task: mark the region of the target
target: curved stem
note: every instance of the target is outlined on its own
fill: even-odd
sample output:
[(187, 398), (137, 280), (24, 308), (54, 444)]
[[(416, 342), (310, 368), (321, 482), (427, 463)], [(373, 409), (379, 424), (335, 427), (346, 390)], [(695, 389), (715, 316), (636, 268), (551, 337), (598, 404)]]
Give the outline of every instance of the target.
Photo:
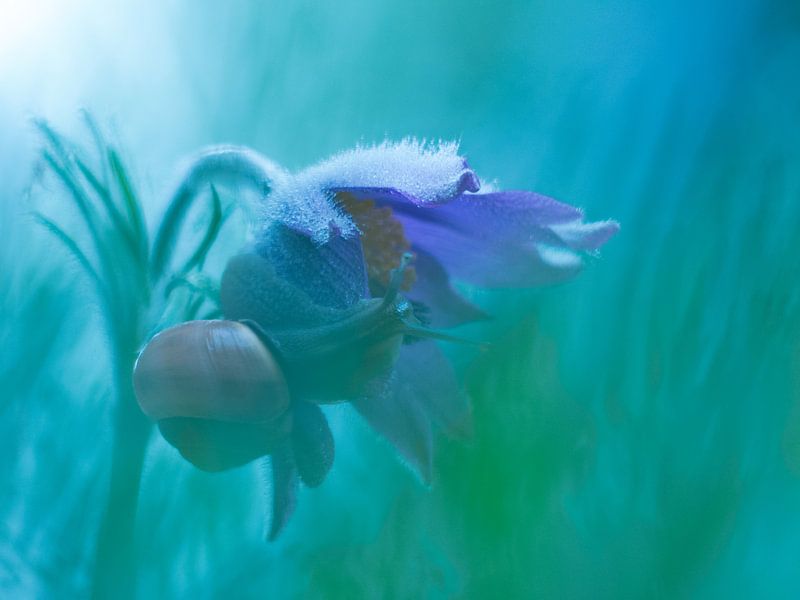
[(180, 226), (193, 200), (205, 187), (213, 182), (248, 187), (263, 195), (268, 194), (274, 182), (285, 178), (285, 172), (277, 165), (254, 150), (241, 146), (213, 146), (199, 153), (189, 164), (179, 186), (173, 195), (154, 241), (151, 264), (151, 276), (154, 281), (158, 280), (163, 273), (170, 253), (175, 244)]

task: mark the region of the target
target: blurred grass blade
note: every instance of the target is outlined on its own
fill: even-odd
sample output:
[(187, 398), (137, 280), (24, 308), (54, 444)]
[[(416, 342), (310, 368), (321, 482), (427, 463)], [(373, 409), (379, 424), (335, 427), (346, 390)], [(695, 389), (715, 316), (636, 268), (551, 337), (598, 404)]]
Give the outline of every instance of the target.
[(89, 111), (84, 108), (80, 111), (87, 128), (88, 129), (96, 147), (98, 164), (100, 165), (103, 185), (107, 188), (109, 187), (109, 172), (106, 160), (106, 152), (107, 144), (96, 121)]
[(177, 289), (184, 288), (201, 295), (218, 305), (219, 303), (219, 289), (209, 277), (201, 273), (196, 273), (191, 275), (179, 276), (172, 279), (166, 287), (164, 292), (165, 298)]
[(44, 160), (71, 194), (86, 224), (93, 241), (98, 252), (102, 252), (102, 246), (96, 221), (89, 207), (89, 199), (78, 185), (73, 175), (69, 170), (67, 164), (60, 164), (50, 152), (46, 151), (43, 154)]
[(125, 202), (131, 224), (139, 251), (139, 255), (143, 263), (147, 263), (148, 248), (147, 234), (141, 209), (126, 172), (117, 154), (113, 149), (108, 149), (108, 160)]
[[(42, 156), (45, 162), (72, 197), (83, 219), (88, 230), (101, 267), (102, 275), (93, 269), (98, 278), (109, 282), (103, 289), (109, 306), (115, 305), (118, 292), (115, 285), (115, 272), (119, 269), (110, 262), (112, 254), (104, 242), (105, 238), (101, 233), (90, 199), (78, 181), (77, 175), (73, 172), (71, 164), (76, 160), (71, 158), (65, 147), (61, 137), (43, 121), (36, 121), (37, 125), (55, 151), (56, 155), (47, 150), (43, 151)], [(76, 248), (77, 244), (73, 241)]]
[(186, 320), (195, 320), (200, 309), (206, 300), (205, 296), (198, 295), (192, 299), (185, 310), (185, 316)]
[(160, 279), (163, 274), (170, 255), (178, 237), (181, 225), (196, 195), (185, 186), (181, 186), (170, 202), (155, 237), (151, 258), (151, 277), (154, 282)]
[(133, 231), (116, 205), (112, 196), (109, 191), (105, 186), (87, 166), (80, 159), (76, 159), (76, 164), (81, 173), (101, 200), (110, 218), (115, 229), (120, 232), (131, 254), (132, 258), (136, 259), (140, 259), (139, 250)]
[(49, 231), (66, 246), (69, 251), (73, 254), (80, 264), (89, 275), (103, 297), (107, 301), (109, 300), (106, 288), (96, 270), (92, 265), (88, 258), (75, 241), (62, 229), (55, 223), (40, 213), (34, 212), (32, 215), (35, 220)]
[(45, 139), (48, 144), (55, 153), (65, 164), (69, 163), (70, 154), (66, 148), (62, 136), (55, 131), (44, 119), (34, 119), (34, 125), (39, 131)]

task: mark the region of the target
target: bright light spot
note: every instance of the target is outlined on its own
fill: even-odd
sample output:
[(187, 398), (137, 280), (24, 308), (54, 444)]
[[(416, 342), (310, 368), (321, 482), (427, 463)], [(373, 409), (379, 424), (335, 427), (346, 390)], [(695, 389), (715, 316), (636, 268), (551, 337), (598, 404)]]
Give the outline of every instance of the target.
[(6, 66), (13, 63), (19, 64), (22, 58), (28, 58), (54, 49), (54, 33), (64, 10), (63, 4), (53, 0), (0, 0), (0, 66)]

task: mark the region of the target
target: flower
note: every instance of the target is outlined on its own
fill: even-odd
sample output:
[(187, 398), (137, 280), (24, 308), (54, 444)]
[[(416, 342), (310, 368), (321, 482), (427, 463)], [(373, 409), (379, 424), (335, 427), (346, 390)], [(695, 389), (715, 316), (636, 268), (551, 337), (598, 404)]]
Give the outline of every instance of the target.
[[(482, 189), (480, 181), (452, 142), (429, 145), (411, 140), (349, 150), (293, 175), (284, 174), (275, 180), (262, 214), (264, 226), (256, 250), (270, 260), (282, 275), (326, 306), (345, 307), (364, 296), (381, 296), (405, 252), (415, 255), (401, 288), (411, 301), (416, 315), (431, 326), (447, 327), (482, 318), (483, 312), (463, 298), (452, 285), (452, 279), (489, 287), (525, 287), (562, 281), (576, 275), (582, 264), (581, 254), (599, 249), (620, 228), (615, 221), (583, 223), (583, 211), (532, 192)], [(471, 427), (468, 401), (458, 385), (453, 370), (433, 341), (403, 344), (388, 384), (349, 399), (366, 421), (391, 442), (427, 482), (432, 474), (432, 423), (451, 435), (467, 434)]]
[(453, 143), (426, 144), (410, 139), (395, 143), (387, 142), (344, 152), (292, 176), (284, 175), (276, 180), (262, 216), (267, 225), (278, 221), (321, 245), (335, 238), (360, 239), (370, 285), (386, 282), (389, 270), (398, 264), (402, 252), (414, 252), (414, 282), (405, 287), (407, 297), (426, 309), (429, 325), (452, 326), (479, 318), (483, 314), (458, 294), (451, 284), (453, 279), (484, 287), (528, 287), (559, 282), (575, 276), (582, 266), (581, 253), (596, 251), (620, 228), (615, 221), (584, 223), (582, 210), (533, 192), (500, 190), (482, 184)]
[[(581, 210), (530, 191), (501, 191), (482, 184), (453, 143), (427, 144), (408, 140), (349, 150), (293, 175), (247, 149), (226, 147), (203, 153), (187, 176), (180, 192), (184, 197), (207, 176), (231, 175), (268, 192), (260, 207), (260, 223), (254, 242), (227, 264), (220, 288), (221, 309), (228, 323), (238, 321), (251, 328), (261, 342), (247, 351), (260, 358), (262, 342), (281, 372), (264, 371), (255, 381), (286, 381), (289, 401), (273, 394), (273, 404), (285, 411), (279, 420), (259, 421), (257, 428), (238, 422), (233, 436), (226, 406), (213, 412), (224, 417), (225, 436), (195, 418), (198, 411), (157, 406), (157, 414), (169, 414), (174, 430), (161, 432), (195, 464), (229, 468), (267, 453), (272, 456), (273, 516), (270, 538), (275, 537), (292, 513), (299, 476), (307, 485), (320, 485), (333, 461), (333, 438), (319, 403), (349, 401), (373, 428), (391, 442), (426, 483), (432, 479), (433, 427), (453, 436), (468, 436), (472, 428), (469, 402), (434, 339), (452, 339), (440, 329), (484, 318), (483, 311), (463, 298), (453, 286), (453, 280), (486, 287), (525, 287), (562, 281), (576, 275), (582, 264), (582, 254), (599, 249), (620, 228), (615, 221), (584, 223)], [(242, 447), (228, 451), (217, 446), (222, 438)], [(214, 325), (248, 339), (253, 340), (232, 325)], [(205, 335), (210, 326), (199, 324), (192, 326)], [(268, 444), (262, 440), (265, 431), (273, 432)], [(258, 414), (249, 401), (241, 404)]]

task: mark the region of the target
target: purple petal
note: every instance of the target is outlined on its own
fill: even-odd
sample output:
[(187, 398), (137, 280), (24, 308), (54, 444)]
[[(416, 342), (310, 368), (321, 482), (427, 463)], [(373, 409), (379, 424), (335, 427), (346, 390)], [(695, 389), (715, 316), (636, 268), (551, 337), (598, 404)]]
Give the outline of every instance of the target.
[(326, 418), (319, 406), (302, 401), (298, 401), (293, 404), (292, 413), (292, 430), (291, 439), (294, 458), (301, 479), (308, 487), (317, 487), (323, 482), (333, 463), (334, 457), (334, 440)]
[[(571, 251), (594, 250), (607, 241), (619, 228), (614, 221), (583, 224), (581, 210), (535, 193), (523, 191), (505, 191), (480, 194), (462, 194), (445, 203), (424, 202), (392, 188), (348, 188), (348, 192), (361, 199), (372, 199), (393, 209), (395, 215), (404, 225), (405, 233), (416, 249), (422, 250), (439, 262), (450, 276), (478, 285), (492, 287), (523, 287), (555, 283), (571, 278), (580, 270), (582, 260)], [(423, 294), (435, 297), (422, 281)]]
[(448, 222), (452, 227), (472, 232), (486, 231), (491, 235), (522, 240), (530, 239), (531, 229), (580, 219), (584, 216), (581, 210), (537, 193), (525, 191), (501, 191), (478, 194), (462, 194), (445, 204), (434, 208), (442, 215), (436, 217)]
[(569, 223), (550, 226), (552, 230), (562, 242), (572, 249), (588, 251), (597, 249), (603, 245), (615, 234), (619, 231), (619, 224), (614, 221), (605, 221), (588, 223), (584, 223), (577, 221)]
[(283, 529), (296, 508), (296, 497), (298, 485), (297, 471), (293, 460), (291, 451), (288, 445), (284, 445), (271, 456), (273, 508), (268, 540), (273, 542)]
[(416, 281), (412, 289), (407, 295), (409, 299), (424, 306), (426, 310), (425, 315), (425, 323), (433, 327), (452, 327), (465, 323), (488, 318), (483, 311), (466, 300), (452, 287), (449, 276), (443, 266), (432, 255), (418, 247), (412, 247), (415, 257), (413, 265), (416, 273)]
[(393, 444), (400, 453), (414, 468), (426, 483), (431, 482), (432, 466), (432, 436), (430, 419), (415, 398), (414, 392), (405, 378), (395, 377), (386, 392), (359, 399), (352, 402), (355, 408), (375, 430)]
[(278, 274), (270, 261), (257, 253), (244, 253), (231, 258), (225, 268), (220, 284), (220, 303), (223, 314), (228, 319), (253, 321), (266, 331), (273, 331), (301, 327), (312, 327), (322, 325), (335, 309), (321, 306), (312, 300), (307, 293)]
[(470, 437), (472, 433), (472, 415), (469, 400), (459, 384), (452, 366), (435, 343), (430, 341), (424, 341), (403, 346), (398, 360), (397, 377), (405, 380), (409, 392), (444, 432), (453, 437)]
[[(505, 191), (473, 194), (462, 193), (450, 199), (435, 203), (420, 200), (395, 188), (343, 188), (332, 191), (346, 192), (361, 200), (374, 200), (380, 204), (391, 206), (396, 212), (409, 218), (432, 219), (447, 223), (451, 227), (473, 232), (485, 231), (492, 235), (524, 240), (530, 239), (531, 229), (559, 223), (565, 223), (582, 219), (584, 213), (579, 209), (534, 192), (522, 191)], [(428, 213), (435, 210), (435, 214)]]
[[(413, 239), (416, 246), (434, 256), (453, 278), (488, 287), (522, 287), (555, 283), (572, 277), (580, 270), (582, 262), (580, 257), (570, 250), (532, 242), (525, 243), (519, 242), (515, 243), (502, 238), (488, 239), (455, 229), (437, 221), (405, 219), (404, 224), (407, 235)], [(552, 233), (548, 232), (542, 238), (554, 237)]]
[(360, 240), (357, 236), (347, 238), (337, 235), (331, 236), (325, 244), (318, 244), (309, 237), (282, 225), (274, 225), (257, 244), (256, 251), (271, 263), (280, 277), (307, 293), (315, 302), (323, 306), (338, 308), (348, 307), (367, 294), (366, 270)]

